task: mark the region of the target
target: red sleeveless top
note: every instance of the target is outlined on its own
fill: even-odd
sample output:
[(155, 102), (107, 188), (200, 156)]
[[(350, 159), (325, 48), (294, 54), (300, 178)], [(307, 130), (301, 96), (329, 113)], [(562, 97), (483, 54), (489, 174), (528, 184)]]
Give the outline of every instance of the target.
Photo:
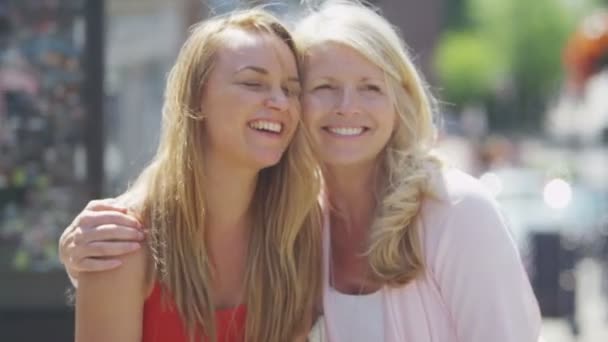
[[(155, 285), (151, 294), (146, 300), (144, 305), (143, 326), (143, 335), (142, 342), (163, 342), (167, 341), (176, 342), (189, 342), (188, 335), (181, 318), (172, 301), (161, 301), (161, 287), (158, 281)], [(243, 342), (244, 340), (246, 313), (245, 305), (241, 305), (234, 308), (215, 310), (215, 315), (217, 342)]]

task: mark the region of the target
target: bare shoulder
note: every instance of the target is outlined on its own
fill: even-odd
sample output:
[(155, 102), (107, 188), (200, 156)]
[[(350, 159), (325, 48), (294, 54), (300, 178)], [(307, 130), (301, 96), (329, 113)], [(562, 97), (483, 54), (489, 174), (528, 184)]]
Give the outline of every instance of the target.
[(141, 322), (143, 318), (143, 306), (150, 286), (149, 267), (149, 255), (145, 247), (138, 251), (121, 257), (123, 264), (118, 268), (107, 271), (81, 273), (79, 280), (79, 286), (76, 292), (76, 341), (115, 341), (128, 342), (141, 340)]
[(149, 253), (145, 247), (139, 250), (120, 257), (122, 264), (121, 266), (111, 270), (98, 272), (84, 272), (80, 275), (79, 282), (79, 288), (88, 291), (92, 289), (100, 291), (106, 291), (103, 284), (113, 284), (113, 288), (119, 285), (135, 289), (139, 288), (144, 295), (149, 284), (149, 266), (150, 258)]

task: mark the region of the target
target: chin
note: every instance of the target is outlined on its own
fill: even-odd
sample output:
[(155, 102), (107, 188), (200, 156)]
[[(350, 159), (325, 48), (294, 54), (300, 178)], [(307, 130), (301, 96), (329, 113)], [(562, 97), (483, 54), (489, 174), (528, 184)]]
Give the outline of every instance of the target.
[(368, 163), (377, 159), (377, 156), (358, 153), (323, 153), (322, 157), (323, 163), (327, 165), (338, 166), (350, 166), (359, 165)]
[(268, 155), (262, 156), (258, 156), (253, 162), (259, 169), (263, 169), (271, 167), (277, 165), (280, 161), (282, 157), (282, 153), (280, 154)]
[(273, 166), (279, 163), (287, 148), (282, 146), (278, 146), (278, 144), (274, 146), (258, 146), (251, 144), (242, 156), (246, 158), (244, 160), (249, 167), (259, 170)]

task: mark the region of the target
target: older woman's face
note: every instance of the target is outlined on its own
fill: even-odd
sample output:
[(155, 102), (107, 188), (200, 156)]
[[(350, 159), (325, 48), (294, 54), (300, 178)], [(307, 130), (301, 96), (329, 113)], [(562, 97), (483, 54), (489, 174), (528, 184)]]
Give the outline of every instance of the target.
[(396, 115), (393, 103), (388, 95), (388, 90), (383, 71), (352, 48), (337, 43), (327, 43), (313, 48), (305, 65), (303, 94), (302, 99), (303, 120), (310, 132), (322, 160), (327, 165), (349, 165), (375, 162), (378, 156), (387, 144), (395, 127)]
[(298, 99), (300, 86), (295, 58), (288, 46), (278, 38), (270, 34), (252, 32), (238, 29), (231, 29), (225, 32), (224, 46), (218, 51), (214, 66), (203, 89), (201, 108), (205, 118), (206, 137), (205, 146), (208, 156), (237, 167), (259, 169), (274, 165), (278, 162), (293, 137), (299, 118), (299, 104)]

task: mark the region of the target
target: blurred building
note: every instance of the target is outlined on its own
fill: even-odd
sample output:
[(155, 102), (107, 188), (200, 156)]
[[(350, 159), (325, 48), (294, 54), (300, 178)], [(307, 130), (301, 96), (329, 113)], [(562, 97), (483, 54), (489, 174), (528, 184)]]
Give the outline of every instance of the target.
[(608, 191), (608, 184), (605, 177), (608, 172), (608, 101), (606, 97), (608, 93), (608, 10), (594, 12), (583, 20), (577, 30), (573, 32), (564, 50), (564, 67), (567, 72), (567, 76), (564, 88), (558, 97), (554, 106), (547, 115), (547, 130), (550, 136), (561, 145), (573, 150), (573, 158), (580, 178), (594, 187)]
[(191, 11), (189, 7), (192, 2), (182, 1), (163, 1), (159, 0), (139, 1), (131, 0), (127, 1), (109, 0), (107, 4), (106, 69), (104, 86), (105, 94), (104, 128), (105, 134), (104, 153), (105, 157), (104, 170), (105, 181), (104, 192), (109, 195), (115, 194), (123, 189), (128, 181), (133, 179), (150, 158), (155, 150), (160, 130), (160, 109), (162, 105), (165, 77), (184, 39), (193, 14), (198, 18), (202, 17), (201, 8)]
[(0, 2), (0, 269), (0, 341), (29, 340), (21, 335), (37, 331), (53, 336), (62, 336), (61, 331), (66, 329), (68, 314), (64, 292), (66, 288), (65, 276), (58, 273), (59, 265), (56, 255), (57, 236), (78, 206), (88, 197), (89, 185), (86, 168), (86, 155), (90, 141), (85, 133), (88, 119), (85, 99), (88, 79), (85, 53), (89, 44), (87, 23), (85, 2), (74, 0), (60, 2), (12, 1)]
[(0, 2), (0, 341), (27, 341), (32, 340), (65, 341), (73, 339), (73, 315), (66, 292), (69, 287), (67, 278), (57, 258), (57, 240), (63, 229), (92, 196), (99, 197), (116, 183), (124, 184), (136, 169), (140, 168), (153, 150), (158, 135), (164, 78), (192, 21), (203, 16), (202, 7), (197, 1), (93, 1), (79, 0), (49, 1), (26, 0)]
[(446, 4), (446, 0), (409, 1), (405, 0), (378, 0), (372, 2), (382, 9), (382, 14), (396, 26), (398, 27), (402, 36), (411, 50), (417, 66), (421, 68), (426, 77), (432, 79), (431, 68), (432, 57), (439, 38), (440, 32), (443, 27), (443, 14)]

